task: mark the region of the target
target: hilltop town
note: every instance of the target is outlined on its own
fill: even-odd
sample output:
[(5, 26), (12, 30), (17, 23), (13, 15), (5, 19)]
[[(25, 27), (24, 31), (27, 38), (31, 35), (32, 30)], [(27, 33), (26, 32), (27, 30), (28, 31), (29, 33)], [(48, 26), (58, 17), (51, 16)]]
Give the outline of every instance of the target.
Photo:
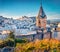
[[(34, 35), (34, 34), (37, 35), (37, 30), (36, 29), (37, 29), (42, 32), (40, 32), (44, 34), (45, 33), (48, 38), (50, 35), (49, 35), (50, 33), (49, 32), (52, 32), (52, 35), (51, 35), (53, 38), (56, 38), (60, 40), (60, 36), (59, 33), (60, 33), (60, 21), (57, 19), (54, 20), (53, 18), (52, 20), (48, 20), (47, 18), (49, 18), (45, 14), (42, 7), (40, 7), (40, 11), (39, 11), (39, 14), (37, 16), (34, 16), (34, 17), (27, 17), (27, 16), (23, 16), (21, 18), (18, 18), (19, 19), (7, 18), (2, 16), (0, 16), (0, 36), (1, 36), (1, 38), (0, 39), (2, 39), (2, 34), (4, 38), (3, 39), (6, 38), (7, 35), (8, 34), (10, 33), (10, 31), (14, 31), (14, 33), (17, 39), (17, 37), (22, 36), (24, 37), (25, 35), (28, 36), (29, 39), (30, 35), (32, 35), (33, 34)], [(41, 26), (42, 28), (47, 28), (45, 30), (43, 30), (43, 32), (41, 31)], [(43, 22), (44, 22), (45, 25), (43, 25)], [(39, 18), (41, 18), (40, 21)], [(42, 16), (40, 17), (40, 15)], [(45, 18), (45, 16), (47, 17)], [(41, 20), (43, 20), (43, 22)], [(41, 36), (39, 38), (41, 38)], [(45, 19), (45, 22), (44, 22)], [(44, 17), (42, 18), (42, 17)], [(39, 27), (37, 28), (37, 27)], [(38, 29), (38, 28), (40, 28)], [(40, 30), (39, 29), (40, 29)], [(47, 34), (46, 33), (47, 33)], [(47, 35), (48, 35), (48, 36)]]

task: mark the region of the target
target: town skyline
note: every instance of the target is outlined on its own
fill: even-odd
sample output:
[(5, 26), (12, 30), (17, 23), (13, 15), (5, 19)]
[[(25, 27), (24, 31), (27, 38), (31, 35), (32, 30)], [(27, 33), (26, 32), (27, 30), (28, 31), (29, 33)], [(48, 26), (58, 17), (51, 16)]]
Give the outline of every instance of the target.
[[(0, 0), (0, 6), (1, 4), (0, 11), (0, 16), (3, 16), (9, 18), (13, 17), (14, 18), (18, 18), (22, 16), (26, 16), (30, 17), (33, 16), (37, 16), (39, 10), (41, 5), (39, 4), (41, 4), (41, 0), (28, 0), (30, 1), (26, 0), (8, 0), (10, 1), (6, 0)], [(42, 0), (42, 5), (44, 10), (46, 14), (48, 19), (60, 19), (60, 6), (59, 8), (60, 3), (59, 0), (48, 0), (50, 1), (46, 0)]]

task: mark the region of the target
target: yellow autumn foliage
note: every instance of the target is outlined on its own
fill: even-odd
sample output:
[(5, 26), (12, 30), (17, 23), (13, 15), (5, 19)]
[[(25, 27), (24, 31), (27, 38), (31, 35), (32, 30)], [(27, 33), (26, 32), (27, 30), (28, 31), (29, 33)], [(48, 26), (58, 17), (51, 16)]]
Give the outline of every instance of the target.
[(60, 45), (60, 41), (55, 39), (46, 39), (40, 40), (36, 39), (35, 41), (23, 44), (23, 45), (19, 43), (17, 43), (16, 48), (19, 48), (15, 50), (18, 50), (18, 52), (24, 52), (30, 48), (34, 47), (33, 51), (35, 48), (35, 50), (39, 50), (37, 49), (42, 50), (48, 49), (46, 50), (51, 49), (57, 48), (55, 49), (59, 48), (58, 45)]
[(3, 40), (0, 40), (0, 44), (3, 43)]

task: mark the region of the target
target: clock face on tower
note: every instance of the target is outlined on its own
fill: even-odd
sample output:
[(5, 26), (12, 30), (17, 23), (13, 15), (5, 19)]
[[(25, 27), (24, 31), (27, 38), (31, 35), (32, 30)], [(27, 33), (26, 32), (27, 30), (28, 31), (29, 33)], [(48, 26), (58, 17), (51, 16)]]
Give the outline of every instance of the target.
[(46, 21), (42, 21), (42, 23), (46, 23)]
[(39, 21), (41, 21), (41, 27), (44, 27), (42, 28), (46, 27), (46, 20), (47, 19), (43, 18)]
[(44, 25), (45, 23), (45, 21), (42, 21), (41, 24)]

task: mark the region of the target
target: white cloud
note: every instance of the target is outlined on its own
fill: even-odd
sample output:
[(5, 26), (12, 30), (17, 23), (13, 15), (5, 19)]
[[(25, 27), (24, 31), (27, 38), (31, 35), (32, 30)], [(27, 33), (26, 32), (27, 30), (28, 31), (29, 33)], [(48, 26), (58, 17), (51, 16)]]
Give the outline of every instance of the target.
[(47, 19), (60, 19), (60, 14), (53, 14), (51, 15), (47, 15)]
[(8, 14), (10, 13), (0, 13), (0, 17), (1, 16), (9, 18), (13, 18), (16, 19), (22, 17), (22, 16), (26, 16), (30, 17), (33, 16), (37, 16), (33, 13), (30, 13), (21, 15), (19, 16), (13, 16)]
[(0, 13), (0, 17), (1, 16), (8, 18), (14, 18), (15, 19), (20, 17), (22, 16), (12, 16), (7, 13)]
[[(53, 13), (53, 14), (47, 14), (47, 19), (60, 19), (60, 14)], [(22, 17), (22, 15), (21, 16), (12, 16), (7, 13), (0, 13), (0, 16), (3, 16), (8, 18), (13, 18), (16, 19)], [(25, 15), (25, 16), (31, 17), (31, 16), (37, 16), (38, 14), (35, 14), (35, 13), (29, 13)], [(23, 16), (24, 16), (24, 15)]]

